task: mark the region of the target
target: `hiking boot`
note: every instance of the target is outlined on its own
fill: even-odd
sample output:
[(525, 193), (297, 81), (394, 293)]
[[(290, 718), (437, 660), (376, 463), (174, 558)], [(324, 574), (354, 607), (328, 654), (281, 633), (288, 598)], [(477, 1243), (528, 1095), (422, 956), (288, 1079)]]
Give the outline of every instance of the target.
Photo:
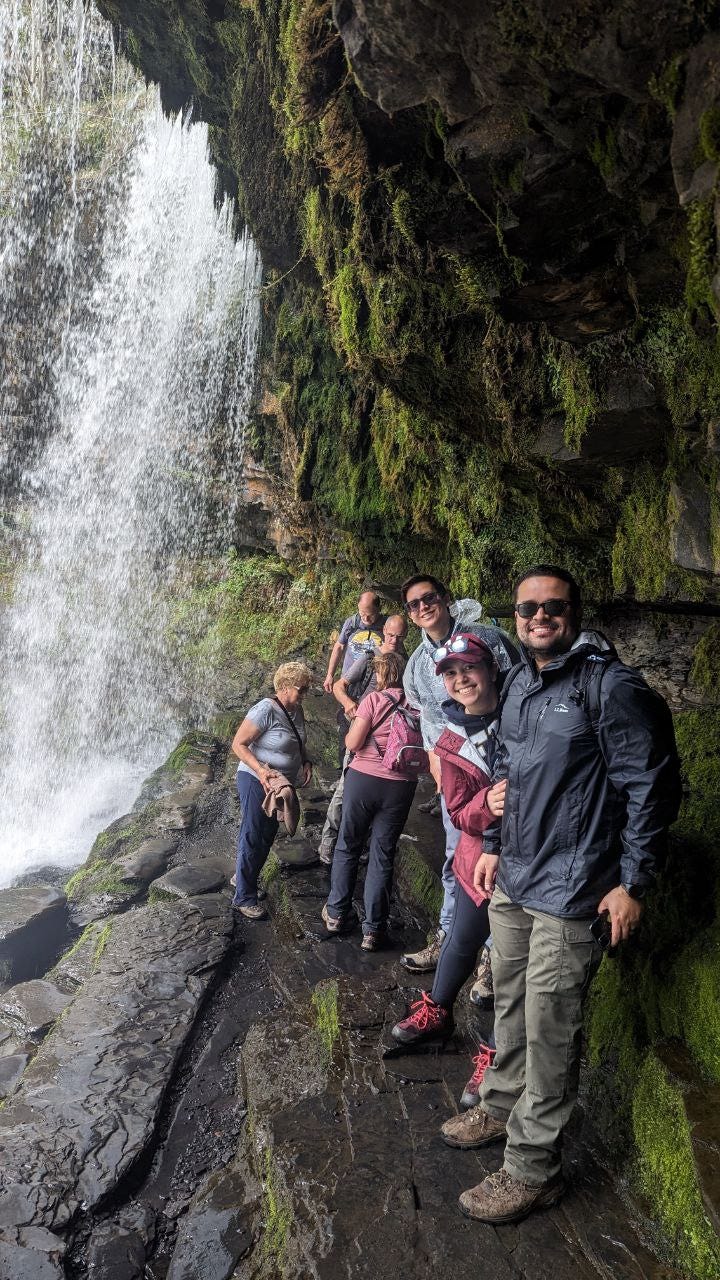
[(361, 944), (361, 949), (365, 951), (376, 951), (382, 949), (387, 943), (387, 934), (382, 930), (377, 932), (371, 932), (363, 933)]
[(561, 1172), (540, 1186), (531, 1185), (513, 1178), (504, 1168), (484, 1179), (482, 1183), (463, 1192), (458, 1201), (462, 1213), (479, 1221), (494, 1224), (509, 1223), (519, 1221), (536, 1209), (551, 1207), (560, 1199), (565, 1189), (564, 1177)]
[(257, 904), (233, 904), (233, 909), (247, 919), (255, 921), (267, 918), (267, 912), (264, 907), (256, 903)]
[(484, 1044), (480, 1046), (479, 1052), (472, 1060), (475, 1069), (465, 1088), (460, 1100), (460, 1106), (465, 1110), (475, 1107), (480, 1101), (479, 1091), (486, 1071), (492, 1064), (496, 1053), (495, 1049)]
[(482, 1008), (490, 1008), (494, 1003), (494, 993), (490, 950), (484, 946), (481, 956), (480, 964), (477, 971), (477, 978), (470, 991), (470, 1002)]
[(322, 919), (325, 924), (326, 928), (329, 933), (336, 934), (344, 932), (347, 927), (346, 921), (342, 918), (334, 918), (329, 915), (327, 909), (327, 903), (322, 908), (321, 915)]
[(334, 846), (320, 844), (318, 851), (319, 861), (324, 865), (328, 866), (332, 865), (334, 850)]
[(394, 1025), (391, 1031), (392, 1038), (404, 1045), (412, 1045), (433, 1039), (447, 1040), (452, 1034), (454, 1029), (454, 1020), (450, 1011), (434, 1002), (429, 994), (422, 991), (420, 999), (410, 1004), (410, 1015)]
[[(267, 891), (258, 885), (257, 894), (257, 900), (260, 901), (267, 899)], [(230, 881), (230, 886), (234, 889), (236, 889), (236, 875), (233, 875)]]
[(423, 803), (418, 806), (418, 811), (431, 816), (440, 816), (442, 812), (441, 799), (438, 793), (429, 800)]
[(440, 952), (445, 936), (445, 930), (439, 926), (434, 932), (428, 935), (428, 945), (419, 952), (404, 955), (400, 958), (400, 962), (410, 973), (431, 972), (436, 968)]
[(446, 1145), (463, 1150), (485, 1146), (506, 1138), (506, 1122), (498, 1120), (486, 1112), (478, 1105), (461, 1115), (451, 1117), (441, 1127), (441, 1136)]

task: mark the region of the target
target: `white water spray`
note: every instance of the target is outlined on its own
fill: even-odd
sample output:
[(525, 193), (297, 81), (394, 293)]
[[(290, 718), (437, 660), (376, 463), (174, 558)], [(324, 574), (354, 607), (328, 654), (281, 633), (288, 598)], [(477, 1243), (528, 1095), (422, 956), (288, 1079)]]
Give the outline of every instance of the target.
[[(45, 148), (34, 138), (32, 162), (41, 189), (43, 157), (56, 193), (52, 235), (42, 242), (53, 280), (42, 323), (43, 351), (30, 342), (14, 374), (16, 456), (18, 429), (30, 464), (18, 482), (29, 526), (23, 571), (16, 585), (2, 646), (2, 723), (0, 727), (0, 885), (35, 864), (77, 864), (100, 828), (130, 805), (140, 780), (173, 744), (182, 727), (170, 709), (179, 697), (165, 639), (175, 577), (189, 559), (228, 541), (257, 341), (259, 266), (252, 244), (233, 240), (230, 207), (215, 210), (205, 128), (166, 121), (155, 100), (112, 55), (108, 30), (79, 3), (0, 2), (0, 32), (6, 39), (0, 82), (6, 98), (18, 70), (6, 43), (13, 20), (62, 12), (59, 40), (69, 46), (50, 93), (57, 127)], [(7, 320), (23, 273), (35, 284), (40, 254), (35, 227), (24, 225), (37, 209), (37, 200), (19, 198), (2, 246), (1, 307)], [(117, 95), (100, 115), (104, 132), (88, 167), (84, 134), (88, 101), (94, 111), (111, 78)]]

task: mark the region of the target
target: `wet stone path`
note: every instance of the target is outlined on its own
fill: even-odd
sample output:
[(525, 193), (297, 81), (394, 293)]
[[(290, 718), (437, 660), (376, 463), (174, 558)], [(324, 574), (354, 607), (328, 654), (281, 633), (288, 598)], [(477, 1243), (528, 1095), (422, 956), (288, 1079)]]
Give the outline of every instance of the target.
[[(641, 1228), (594, 1155), (581, 1113), (573, 1121), (564, 1159), (572, 1189), (559, 1206), (516, 1225), (494, 1229), (464, 1219), (456, 1208), (460, 1192), (500, 1165), (501, 1146), (478, 1153), (451, 1150), (439, 1139), (439, 1125), (456, 1110), (476, 1042), (489, 1030), (489, 1018), (459, 998), (457, 1034), (444, 1051), (400, 1053), (388, 1033), (420, 988), (398, 963), (401, 951), (422, 945), (437, 884), (424, 859), (437, 869), (442, 851), (442, 824), (414, 811), (399, 850), (391, 945), (378, 954), (360, 951), (360, 928), (343, 937), (329, 937), (319, 917), (330, 874), (311, 860), (333, 774), (320, 770), (318, 790), (308, 798), (305, 828), (293, 842), (280, 840), (267, 868), (269, 919), (252, 924), (232, 918), (228, 888), (172, 900), (166, 891), (116, 917), (102, 950), (96, 944), (64, 1015), (41, 1045), (16, 1092), (0, 1110), (0, 1280), (445, 1280), (680, 1280), (646, 1247)], [(171, 871), (205, 862), (230, 880), (237, 820), (230, 763), (223, 772), (221, 754), (171, 861)]]

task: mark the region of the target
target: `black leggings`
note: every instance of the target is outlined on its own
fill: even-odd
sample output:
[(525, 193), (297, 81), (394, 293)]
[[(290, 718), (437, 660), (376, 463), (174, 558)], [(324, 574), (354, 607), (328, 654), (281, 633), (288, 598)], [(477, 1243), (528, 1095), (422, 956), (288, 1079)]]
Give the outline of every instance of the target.
[(461, 884), (456, 880), (453, 917), (441, 949), (432, 990), (432, 999), (439, 1005), (451, 1011), (460, 991), (476, 965), (478, 952), (489, 936), (488, 899), (477, 906)]

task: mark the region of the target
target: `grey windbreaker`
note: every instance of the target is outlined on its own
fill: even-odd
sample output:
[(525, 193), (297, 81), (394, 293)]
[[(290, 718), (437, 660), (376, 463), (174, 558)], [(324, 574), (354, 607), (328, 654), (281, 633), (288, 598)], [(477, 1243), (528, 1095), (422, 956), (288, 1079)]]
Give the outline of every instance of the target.
[[(431, 750), (448, 722), (441, 705), (448, 697), (442, 676), (435, 675), (435, 658), (436, 644), (424, 634), (422, 640), (408, 660), (404, 675), (404, 689), (409, 704), (421, 712), (421, 727), (425, 748)], [(480, 622), (484, 607), (473, 599), (461, 599), (449, 607), (453, 622), (453, 634), (459, 631), (471, 633), (483, 639), (493, 651), (501, 671), (506, 671), (518, 661), (518, 651), (506, 633), (497, 626)]]
[(507, 777), (508, 784), (501, 831), (498, 824), (485, 831), (484, 850), (500, 854), (497, 885), (516, 904), (563, 917), (594, 916), (603, 894), (620, 884), (651, 886), (665, 856), (668, 826), (676, 818), (680, 796), (679, 768), (671, 716), (664, 701), (637, 672), (623, 664), (600, 632), (583, 632), (567, 654), (559, 656), (538, 672), (523, 649), (523, 665), (515, 676), (510, 675), (502, 701), (498, 749), (493, 777)]

